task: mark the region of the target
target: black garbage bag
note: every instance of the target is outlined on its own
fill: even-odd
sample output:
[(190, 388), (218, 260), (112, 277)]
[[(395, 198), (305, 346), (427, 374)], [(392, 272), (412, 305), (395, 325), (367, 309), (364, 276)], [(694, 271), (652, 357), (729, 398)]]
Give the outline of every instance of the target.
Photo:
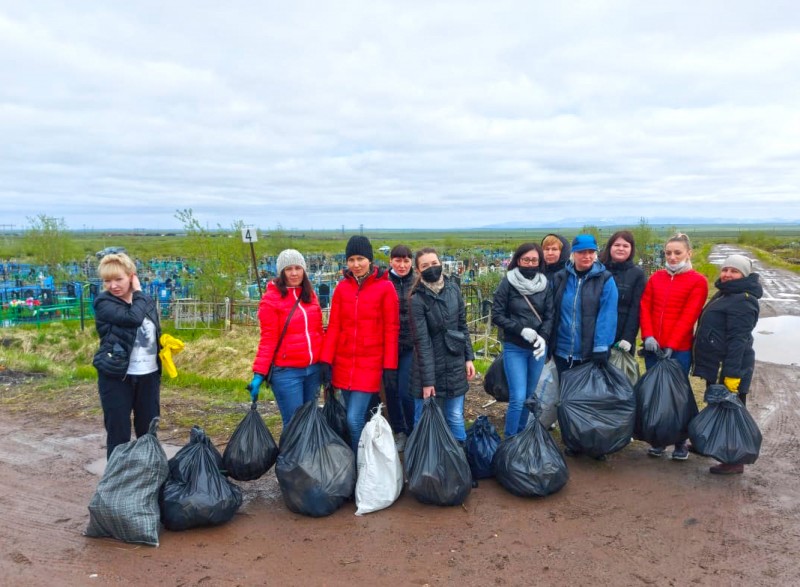
[(501, 439), (495, 428), (486, 415), (481, 415), (467, 431), (466, 448), (467, 459), (473, 478), (478, 479), (493, 477), (492, 460)]
[(223, 453), (222, 462), (224, 472), (232, 478), (241, 481), (248, 481), (257, 479), (264, 475), (275, 463), (278, 455), (278, 446), (262, 418), (257, 410), (257, 402), (253, 401), (250, 409), (247, 414), (235, 429)]
[(194, 426), (191, 431), (189, 444), (183, 447), (169, 462), (170, 476), (163, 487), (160, 498), (161, 521), (168, 530), (181, 531), (196, 527), (219, 525), (231, 520), (242, 503), (242, 494), (240, 488), (227, 480), (220, 470), (222, 460), (216, 449), (200, 427)]
[(318, 407), (316, 399), (305, 404), (297, 410), (281, 437), (281, 451), (276, 464), (276, 474), (285, 503), (292, 512), (315, 517), (327, 516), (334, 512), (353, 494), (356, 482), (355, 457), (351, 448), (329, 426)]
[(665, 447), (685, 440), (688, 436), (688, 425), (698, 413), (698, 408), (688, 379), (678, 361), (660, 354), (657, 363), (642, 376), (634, 388), (636, 399), (636, 414), (634, 432), (634, 438), (650, 443), (654, 447)]
[(346, 409), (340, 400), (336, 399), (334, 387), (330, 384), (325, 386), (324, 395), (325, 393), (325, 401), (322, 410), (324, 418), (328, 424), (344, 441), (350, 447), (350, 435), (347, 423), (347, 414)]
[(89, 504), (89, 523), (85, 533), (89, 537), (112, 537), (123, 541), (159, 546), (159, 491), (167, 478), (169, 469), (166, 455), (156, 436), (159, 418), (151, 420), (148, 433), (126, 444), (117, 446), (112, 453), (103, 475)]
[(567, 465), (556, 442), (540, 421), (541, 407), (535, 398), (531, 398), (524, 404), (534, 414), (534, 418), (529, 418), (527, 426), (521, 433), (503, 440), (495, 453), (493, 464), (496, 480), (512, 494), (523, 497), (543, 497), (559, 491), (567, 483), (569, 476)]
[(595, 458), (618, 451), (630, 443), (633, 432), (636, 406), (635, 396), (630, 382), (622, 371), (611, 365), (599, 366), (592, 362), (588, 362), (561, 373), (561, 399), (558, 409), (558, 419), (563, 441), (567, 448), (577, 453), (583, 453)]
[(689, 426), (689, 437), (696, 452), (714, 458), (724, 464), (733, 465), (754, 463), (758, 458), (762, 441), (762, 435), (756, 423), (736, 394), (732, 393), (723, 385), (716, 384), (708, 387), (704, 398), (708, 405), (693, 419)]
[(421, 417), (407, 441), (404, 454), (404, 464), (409, 490), (419, 502), (429, 504), (446, 506), (461, 505), (470, 493), (472, 482), (472, 477), (464, 449), (452, 435), (437, 401), (430, 397), (424, 403)]
[(484, 390), (499, 402), (509, 402), (509, 393), (508, 384), (504, 369), (502, 352), (494, 360), (487, 371), (484, 377)]

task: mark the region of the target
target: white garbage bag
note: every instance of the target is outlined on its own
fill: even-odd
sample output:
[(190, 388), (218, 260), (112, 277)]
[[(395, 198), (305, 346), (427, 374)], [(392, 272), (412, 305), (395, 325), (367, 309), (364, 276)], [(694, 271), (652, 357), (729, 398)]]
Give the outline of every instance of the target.
[(381, 413), (384, 404), (380, 404), (373, 412), (371, 419), (366, 424), (359, 439), (357, 461), (357, 479), (355, 491), (355, 497), (357, 508), (356, 515), (361, 515), (387, 508), (399, 498), (403, 485), (403, 471), (391, 428), (388, 422)]

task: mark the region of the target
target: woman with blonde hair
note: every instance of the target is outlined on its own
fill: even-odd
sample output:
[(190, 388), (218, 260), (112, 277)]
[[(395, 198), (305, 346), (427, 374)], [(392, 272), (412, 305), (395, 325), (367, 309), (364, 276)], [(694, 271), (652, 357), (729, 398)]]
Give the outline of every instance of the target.
[(100, 338), (100, 348), (93, 362), (98, 372), (98, 387), (107, 435), (107, 457), (110, 457), (115, 447), (131, 440), (131, 413), (133, 413), (136, 437), (146, 434), (152, 419), (160, 415), (160, 390), (161, 362), (159, 358), (160, 322), (155, 301), (143, 292), (134, 262), (124, 253), (104, 255), (97, 270), (105, 288), (93, 301), (96, 329)]
[[(688, 377), (691, 366), (695, 326), (708, 296), (708, 286), (706, 278), (692, 268), (691, 260), (692, 252), (690, 239), (686, 234), (676, 233), (665, 244), (665, 267), (652, 275), (646, 284), (640, 306), (641, 337), (643, 341), (645, 365), (648, 370), (658, 362), (657, 352), (664, 351), (678, 362)], [(672, 459), (682, 461), (688, 459), (688, 446), (684, 440), (676, 444), (672, 453)], [(660, 457), (664, 452), (664, 447), (652, 447), (648, 451), (649, 456)]]

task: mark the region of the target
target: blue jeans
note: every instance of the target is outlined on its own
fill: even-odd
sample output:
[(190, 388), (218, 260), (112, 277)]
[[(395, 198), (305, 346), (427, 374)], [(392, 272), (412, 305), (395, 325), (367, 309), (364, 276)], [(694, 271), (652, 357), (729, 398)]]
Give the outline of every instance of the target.
[(525, 400), (533, 396), (545, 363), (546, 354), (539, 359), (535, 359), (531, 349), (522, 347), (506, 341), (503, 345), (503, 364), (509, 390), (509, 400), (506, 414), (504, 434), (506, 438), (513, 436), (523, 431), (528, 421), (529, 411), (524, 405)]
[(351, 445), (353, 452), (357, 454), (358, 443), (366, 421), (366, 416), (373, 400), (379, 394), (375, 393), (348, 390), (341, 390), (347, 411), (347, 422), (349, 431), (351, 438)]
[(414, 399), (410, 393), (410, 379), (413, 349), (398, 352), (398, 369), (392, 376), (384, 377), (384, 385), (389, 421), (393, 432), (398, 433), (402, 432), (409, 436), (413, 429), (415, 408)]
[[(438, 397), (435, 398), (442, 410), (451, 432), (457, 441), (462, 442), (466, 441), (466, 433), (464, 419), (464, 395), (456, 397), (443, 399)], [(414, 423), (418, 422), (421, 416), (424, 403), (424, 399), (414, 399), (415, 404)]]
[[(673, 351), (671, 357), (673, 359), (678, 361), (687, 377), (689, 376), (692, 356), (691, 351)], [(656, 365), (658, 361), (656, 354), (651, 352), (645, 352), (644, 357), (646, 369), (648, 370)]]
[(319, 393), (320, 383), (320, 373), (318, 363), (304, 368), (282, 367), (274, 367), (270, 385), (278, 405), (284, 428), (288, 425), (296, 410), (306, 403), (315, 399)]

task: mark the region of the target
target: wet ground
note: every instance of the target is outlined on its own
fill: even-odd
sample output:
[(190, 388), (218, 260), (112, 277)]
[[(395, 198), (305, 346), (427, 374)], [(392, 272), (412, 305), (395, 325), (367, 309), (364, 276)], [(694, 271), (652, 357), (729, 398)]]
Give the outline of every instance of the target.
[[(45, 419), (33, 413), (23, 417), (0, 413), (0, 578), (5, 585), (263, 585), (531, 585), (796, 585), (800, 583), (800, 459), (796, 458), (800, 426), (799, 367), (770, 363), (773, 357), (760, 355), (748, 406), (765, 434), (761, 457), (739, 477), (716, 477), (708, 474), (709, 459), (692, 455), (686, 463), (646, 457), (646, 445), (634, 443), (605, 462), (579, 458), (568, 458), (571, 480), (560, 493), (540, 500), (513, 497), (491, 480), (482, 481), (462, 507), (443, 508), (421, 505), (406, 493), (389, 509), (358, 518), (351, 502), (328, 518), (312, 519), (290, 513), (284, 506), (273, 474), (242, 485), (246, 501), (233, 521), (222, 527), (177, 533), (162, 530), (160, 547), (152, 548), (81, 536), (88, 520), (87, 505), (97, 483), (97, 461), (104, 451), (101, 422)], [(800, 291), (798, 275), (770, 270), (770, 298), (764, 302), (764, 315), (800, 315), (799, 302), (782, 295)]]

